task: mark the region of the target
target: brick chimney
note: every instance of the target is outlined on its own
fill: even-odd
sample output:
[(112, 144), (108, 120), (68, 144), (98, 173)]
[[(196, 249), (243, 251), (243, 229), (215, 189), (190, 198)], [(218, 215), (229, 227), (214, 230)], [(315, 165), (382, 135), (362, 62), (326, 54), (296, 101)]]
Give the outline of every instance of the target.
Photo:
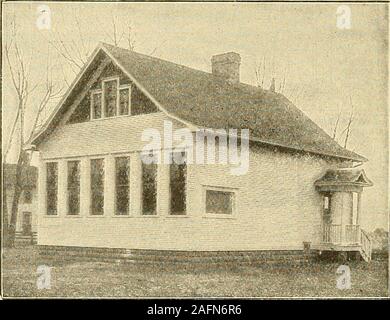
[(234, 52), (225, 53), (212, 56), (211, 60), (212, 70), (212, 74), (217, 76), (231, 83), (240, 83), (240, 66), (241, 58), (239, 54)]

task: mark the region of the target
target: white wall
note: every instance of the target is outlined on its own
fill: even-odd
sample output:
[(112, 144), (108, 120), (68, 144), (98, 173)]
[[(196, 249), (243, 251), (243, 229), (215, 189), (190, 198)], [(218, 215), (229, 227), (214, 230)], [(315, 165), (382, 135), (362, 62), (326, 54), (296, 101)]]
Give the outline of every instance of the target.
[[(64, 126), (53, 133), (49, 140), (38, 147), (41, 153), (39, 192), (40, 198), (38, 244), (102, 247), (119, 247), (139, 249), (216, 250), (303, 249), (302, 241), (318, 242), (320, 238), (321, 210), (322, 206), (321, 198), (314, 188), (314, 181), (322, 176), (328, 168), (335, 166), (316, 156), (302, 155), (294, 155), (266, 148), (251, 148), (249, 172), (242, 176), (234, 176), (230, 174), (230, 167), (222, 165), (188, 165), (187, 192), (187, 216), (168, 216), (169, 200), (169, 175), (168, 166), (160, 165), (158, 171), (158, 216), (140, 216), (140, 166), (136, 152), (142, 149), (141, 133), (144, 128), (150, 127), (162, 130), (163, 122), (167, 117), (161, 113), (156, 114), (108, 119)], [(89, 206), (88, 171), (89, 158), (100, 154), (109, 162), (122, 151), (131, 156), (131, 215), (123, 217), (114, 216), (112, 199), (114, 195), (112, 183), (106, 181), (106, 211), (103, 217), (89, 216), (88, 211)], [(44, 160), (59, 160), (59, 165), (66, 166), (66, 160), (79, 159), (83, 161), (82, 170), (86, 179), (82, 179), (81, 215), (77, 217), (67, 216), (63, 205), (59, 205), (60, 209), (59, 216), (55, 217), (45, 216), (45, 173)], [(225, 187), (236, 192), (235, 212), (230, 218), (212, 218), (204, 214), (204, 185)], [(64, 190), (59, 191), (59, 202), (64, 203), (65, 196)], [(113, 175), (112, 171), (106, 173), (108, 177)]]

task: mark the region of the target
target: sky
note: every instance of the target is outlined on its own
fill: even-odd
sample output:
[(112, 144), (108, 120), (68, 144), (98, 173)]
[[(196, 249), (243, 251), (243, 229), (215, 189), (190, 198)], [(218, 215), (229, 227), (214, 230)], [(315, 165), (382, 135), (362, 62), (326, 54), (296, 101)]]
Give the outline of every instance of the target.
[[(241, 55), (241, 82), (256, 84), (255, 68), (266, 65), (264, 87), (268, 88), (272, 77), (276, 77), (276, 89), (285, 78), (283, 93), (316, 123), (331, 135), (338, 116), (340, 114), (338, 138), (342, 146), (344, 141), (343, 131), (353, 109), (353, 121), (347, 147), (369, 159), (363, 167), (375, 186), (364, 190), (362, 224), (368, 228), (387, 227), (388, 207), (388, 96), (387, 88), (388, 9), (386, 4), (347, 4), (351, 10), (351, 29), (341, 29), (337, 27), (337, 9), (341, 4), (337, 3), (168, 3), (47, 3), (51, 16), (50, 30), (37, 28), (38, 6), (46, 3), (3, 3), (3, 39), (9, 39), (8, 23), (15, 18), (18, 29), (18, 37), (24, 55), (31, 59), (30, 70), (31, 83), (39, 83), (45, 74), (46, 65), (50, 62), (53, 78), (59, 87), (75, 78), (75, 71), (48, 42), (60, 39), (63, 43), (79, 50), (81, 54), (90, 53), (100, 41), (112, 42), (113, 18), (119, 34), (130, 25), (136, 51), (206, 71), (211, 71), (210, 59), (212, 55), (234, 50)], [(7, 68), (3, 63), (3, 146), (8, 137), (15, 113), (15, 94), (12, 88)], [(40, 83), (31, 98), (27, 112), (34, 113), (44, 87)], [(57, 101), (52, 101), (44, 115), (48, 116)], [(120, 43), (121, 47), (127, 45), (125, 36)]]

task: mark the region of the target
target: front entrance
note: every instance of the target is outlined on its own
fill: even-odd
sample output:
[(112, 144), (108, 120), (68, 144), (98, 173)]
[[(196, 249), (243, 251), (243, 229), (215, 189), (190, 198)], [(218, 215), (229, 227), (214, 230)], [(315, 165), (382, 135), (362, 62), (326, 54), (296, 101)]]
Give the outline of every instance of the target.
[(359, 251), (365, 260), (369, 262), (371, 255), (371, 241), (360, 225), (361, 214), (361, 195), (364, 187), (372, 186), (372, 182), (366, 177), (364, 170), (360, 169), (337, 169), (335, 170), (328, 170), (325, 175), (315, 182), (316, 188), (322, 196), (323, 201), (322, 234), (322, 248), (326, 249), (344, 251)]
[(25, 235), (31, 235), (32, 231), (32, 216), (31, 212), (23, 212), (22, 221), (22, 234)]

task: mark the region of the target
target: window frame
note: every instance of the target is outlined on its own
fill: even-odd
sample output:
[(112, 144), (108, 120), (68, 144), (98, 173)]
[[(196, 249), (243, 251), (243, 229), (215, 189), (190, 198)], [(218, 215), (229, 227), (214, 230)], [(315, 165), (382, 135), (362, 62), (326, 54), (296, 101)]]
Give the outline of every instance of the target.
[[(59, 162), (57, 161), (46, 161), (45, 164), (45, 213), (44, 217), (58, 217), (59, 215), (59, 188)], [(57, 169), (56, 170), (56, 210), (54, 214), (49, 214), (48, 211), (48, 191), (52, 188), (48, 188), (48, 174), (47, 176), (48, 170), (48, 165), (53, 163), (56, 164)]]
[[(117, 108), (117, 112), (116, 116), (119, 117), (127, 116), (131, 116), (131, 86), (130, 84), (127, 84), (123, 85), (119, 85), (117, 91), (118, 91)], [(128, 89), (128, 99), (129, 103), (128, 110), (128, 114), (122, 114), (124, 115), (119, 114), (120, 112), (120, 92), (121, 90), (125, 90)]]
[[(102, 88), (101, 86), (102, 94), (102, 108), (103, 112), (102, 114), (102, 118), (106, 119), (113, 118), (118, 116), (118, 112), (119, 96), (119, 90), (120, 82), (119, 77), (115, 76), (116, 77), (108, 77), (101, 80), (101, 82)], [(108, 82), (112, 82), (110, 81), (116, 81), (116, 97), (115, 112), (114, 116), (108, 117), (107, 117), (105, 113), (106, 109), (105, 100), (105, 90), (104, 83)]]
[[(89, 217), (105, 217), (106, 215), (105, 209), (106, 203), (105, 191), (106, 187), (106, 169), (107, 171), (106, 164), (106, 158), (103, 156), (98, 156), (94, 157), (90, 157), (89, 160), (89, 191), (90, 189), (89, 198)], [(93, 191), (92, 182), (92, 161), (94, 160), (103, 160), (104, 175), (103, 176), (103, 213), (101, 214), (95, 214), (93, 213), (92, 198), (93, 194), (92, 189)]]
[[(114, 217), (127, 217), (131, 216), (131, 159), (130, 154), (120, 154), (114, 156), (114, 191)], [(118, 214), (117, 207), (117, 186), (118, 188), (117, 179), (117, 171), (116, 162), (118, 158), (127, 158), (129, 166), (128, 167), (128, 185), (127, 183), (128, 191), (128, 209), (126, 214)], [(123, 187), (125, 185), (119, 185)]]
[[(103, 110), (104, 112), (103, 103), (103, 90), (101, 89), (97, 89), (95, 90), (91, 90), (90, 95), (90, 117), (91, 121), (104, 119), (104, 117)], [(94, 101), (93, 96), (96, 94), (100, 94), (101, 98), (99, 99), (101, 100), (100, 107), (101, 111), (100, 109), (101, 117), (99, 118), (94, 118), (94, 114), (93, 103)]]
[[(187, 162), (188, 153), (186, 149), (176, 149), (170, 151), (171, 161), (171, 162), (168, 169), (169, 173), (169, 204), (168, 217), (187, 217), (188, 215), (188, 160)], [(185, 196), (185, 210), (183, 214), (178, 214), (172, 213), (172, 202), (171, 181), (171, 168), (172, 164), (176, 164), (173, 159), (173, 154), (178, 152), (185, 153), (185, 157), (186, 171), (184, 183), (185, 183), (185, 188), (184, 192)]]
[[(101, 89), (91, 90), (90, 95), (90, 120), (93, 121), (113, 118), (120, 117), (131, 116), (131, 100), (132, 84), (120, 84), (120, 77), (116, 76), (104, 78), (100, 80), (101, 84)], [(105, 111), (105, 103), (104, 82), (117, 81), (117, 87), (115, 115), (107, 118)], [(120, 91), (128, 88), (128, 102), (129, 100), (128, 114), (120, 115)], [(93, 105), (93, 98), (94, 94), (101, 94), (101, 118), (94, 118)]]
[[(237, 216), (236, 207), (237, 209), (237, 200), (238, 188), (221, 186), (207, 185), (202, 185), (202, 195), (203, 213), (204, 211), (203, 217), (207, 218), (228, 219), (235, 219)], [(219, 213), (207, 212), (207, 202), (206, 204), (207, 198), (207, 191), (215, 191), (220, 192), (231, 193), (232, 195), (232, 212), (231, 214), (225, 213)]]
[[(81, 173), (82, 167), (82, 163), (80, 159), (72, 159), (66, 161), (66, 212), (66, 216), (80, 216), (81, 212), (81, 187), (82, 171)], [(69, 185), (69, 163), (71, 163), (72, 162), (78, 162), (79, 178), (78, 195), (78, 199), (79, 203), (78, 205), (79, 209), (77, 213), (70, 213), (69, 208), (69, 199), (70, 189), (75, 189), (74, 187), (70, 188)]]
[[(146, 153), (140, 153), (139, 155), (141, 159), (141, 176), (140, 180), (141, 192), (141, 204), (140, 208), (141, 208), (140, 212), (140, 216), (145, 217), (155, 217), (159, 215), (159, 211), (158, 188), (159, 167), (158, 163), (145, 164), (142, 160), (142, 156)], [(144, 165), (154, 165), (155, 167), (155, 177), (154, 181), (156, 194), (155, 195), (155, 210), (154, 214), (144, 214), (144, 182), (143, 177), (144, 171)]]

